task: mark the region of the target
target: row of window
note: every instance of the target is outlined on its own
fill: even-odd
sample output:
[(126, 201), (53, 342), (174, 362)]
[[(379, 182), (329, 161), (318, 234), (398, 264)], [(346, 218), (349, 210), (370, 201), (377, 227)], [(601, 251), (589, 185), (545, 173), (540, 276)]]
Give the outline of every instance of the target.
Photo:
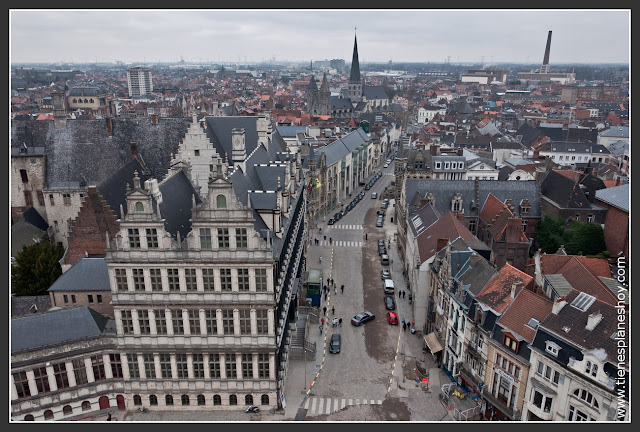
[[(73, 414), (73, 410), (70, 404), (63, 406), (63, 415), (67, 416)], [(49, 410), (44, 411), (44, 420), (51, 420), (54, 418), (54, 414), (52, 410), (48, 409)], [(88, 401), (83, 401), (81, 405), (82, 411), (86, 411), (91, 410), (91, 403)], [(29, 414), (24, 417), (24, 421), (34, 421), (33, 415)]]
[(74, 98), (72, 101), (74, 103), (94, 103), (94, 99), (93, 98), (89, 99), (85, 99), (87, 98), (83, 99), (85, 100), (79, 99)]
[[(464, 162), (445, 162), (444, 165), (444, 169), (464, 169)], [(439, 162), (435, 162), (435, 168), (440, 170), (442, 166), (442, 162), (437, 161)]]
[[(237, 310), (229, 309), (220, 310), (219, 319), (216, 310), (203, 310), (201, 315), (199, 310), (192, 309), (187, 311), (187, 317), (185, 318), (181, 309), (175, 309), (169, 310), (169, 317), (164, 309), (156, 309), (154, 310), (120, 310), (120, 319), (124, 336), (137, 334), (134, 329), (134, 321), (138, 322), (139, 334), (144, 335), (156, 334), (161, 335), (168, 335), (170, 328), (174, 335), (185, 335), (185, 329), (189, 330), (189, 335), (219, 335), (218, 329), (225, 335), (269, 335), (268, 309), (254, 309), (255, 321), (251, 316), (252, 309), (241, 309)], [(255, 332), (251, 329), (255, 325)], [(134, 320), (134, 314), (138, 316)], [(237, 318), (238, 325), (235, 324)], [(204, 319), (204, 325), (201, 324)]]
[[(87, 295), (87, 300), (88, 304), (94, 304), (94, 296), (92, 295)], [(63, 296), (64, 305), (69, 305), (69, 297), (66, 293)], [(96, 295), (96, 303), (98, 304), (102, 304), (102, 295), (97, 294), (99, 295)], [(71, 294), (73, 295), (70, 295), (71, 300), (71, 304), (74, 305), (77, 303), (76, 300), (76, 295)]]
[[(173, 354), (161, 353), (159, 354), (127, 354), (127, 361), (130, 379), (260, 379), (270, 379), (269, 362), (269, 354), (243, 354), (229, 353), (221, 354), (217, 353), (203, 354), (196, 353), (192, 354), (179, 353)], [(172, 362), (176, 366), (174, 372), (172, 368)], [(208, 377), (205, 375), (208, 370)]]
[[(247, 228), (234, 228), (232, 236), (229, 228), (216, 228), (216, 237), (217, 249), (247, 249), (248, 247), (248, 241)], [(147, 248), (152, 249), (159, 247), (157, 229), (153, 228), (145, 228), (143, 237), (140, 228), (127, 228), (129, 247), (133, 249), (141, 248), (141, 244), (146, 243)], [(199, 228), (200, 249), (213, 249), (213, 236), (211, 228)], [(233, 243), (231, 242), (232, 238), (236, 241)]]
[[(178, 268), (169, 268), (165, 269), (157, 268), (146, 269), (140, 268), (133, 268), (128, 270), (123, 268), (114, 268), (116, 291), (147, 291), (158, 292), (167, 291), (171, 292), (186, 291), (212, 291), (229, 292), (233, 291), (250, 292), (250, 269), (246, 268), (233, 269), (229, 268), (184, 268), (182, 277)], [(263, 268), (252, 269), (255, 292), (267, 292), (268, 285), (267, 280), (267, 269)], [(131, 278), (127, 277), (130, 272)], [(235, 289), (233, 289), (235, 280)]]
[[(14, 384), (17, 392), (18, 398), (23, 398), (31, 396), (34, 390), (37, 390), (37, 394), (46, 393), (52, 391), (50, 387), (47, 367), (33, 368), (35, 388), (31, 388), (27, 376), (27, 371), (13, 372)], [(65, 363), (58, 363), (51, 366), (53, 370), (53, 376), (58, 389), (62, 389), (70, 387), (69, 374), (73, 373), (77, 385), (87, 384), (89, 382), (84, 358), (71, 360), (73, 371), (68, 371)], [(99, 381), (107, 378), (103, 355), (96, 355), (90, 357), (92, 372), (93, 370), (94, 381)], [(123, 378), (120, 354), (109, 354), (110, 367), (113, 378)]]
[[(205, 406), (206, 402), (205, 395), (199, 394), (196, 398), (196, 402), (198, 406)], [(230, 406), (234, 406), (238, 405), (237, 395), (233, 394), (228, 397), (228, 403)], [(213, 396), (212, 401), (214, 406), (222, 406), (222, 397), (217, 394)], [(190, 406), (190, 396), (185, 394), (180, 397), (182, 406)], [(173, 395), (165, 395), (165, 406), (174, 406), (174, 399)], [(158, 399), (156, 395), (149, 395), (149, 406), (158, 406)], [(254, 405), (254, 400), (253, 395), (245, 395), (244, 402), (245, 405)], [(142, 397), (139, 395), (134, 395), (133, 400), (135, 406), (142, 406)], [(269, 406), (269, 395), (263, 394), (260, 399), (263, 406)]]
[[(33, 205), (33, 198), (32, 191), (26, 190), (23, 192), (26, 206)], [(45, 200), (43, 192), (39, 189), (36, 193), (38, 200), (38, 206), (45, 206)], [(70, 193), (62, 193), (64, 206), (72, 206), (71, 197)], [(55, 200), (53, 194), (49, 194), (50, 205), (55, 207)], [(25, 174), (22, 179), (25, 184), (28, 180)], [(81, 200), (84, 196), (83, 193), (78, 194)]]

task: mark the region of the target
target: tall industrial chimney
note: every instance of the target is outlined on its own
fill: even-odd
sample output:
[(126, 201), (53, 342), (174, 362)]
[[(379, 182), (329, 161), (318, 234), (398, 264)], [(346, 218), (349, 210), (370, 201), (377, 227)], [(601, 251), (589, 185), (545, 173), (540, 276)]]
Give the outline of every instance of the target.
[(542, 65), (540, 69), (540, 73), (549, 73), (549, 60), (551, 41), (552, 31), (549, 31), (544, 57)]

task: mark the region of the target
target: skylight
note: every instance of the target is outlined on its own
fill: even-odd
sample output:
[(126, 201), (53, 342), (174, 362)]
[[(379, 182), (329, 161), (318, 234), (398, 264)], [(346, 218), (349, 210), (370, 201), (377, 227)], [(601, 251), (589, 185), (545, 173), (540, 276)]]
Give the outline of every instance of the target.
[(596, 298), (588, 294), (582, 292), (572, 301), (571, 306), (576, 308), (583, 312), (584, 312), (592, 305)]
[(531, 318), (529, 322), (527, 324), (529, 327), (534, 329), (538, 326), (539, 322), (539, 320), (535, 318)]

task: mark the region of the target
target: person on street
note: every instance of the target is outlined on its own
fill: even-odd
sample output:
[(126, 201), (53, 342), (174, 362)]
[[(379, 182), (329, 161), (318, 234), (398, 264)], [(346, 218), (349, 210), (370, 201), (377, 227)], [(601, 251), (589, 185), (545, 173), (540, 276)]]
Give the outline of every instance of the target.
[(106, 421), (111, 421), (112, 419), (111, 413), (109, 413), (108, 412)]
[(402, 325), (403, 327), (403, 331), (406, 331), (406, 324), (403, 319)]
[(341, 285), (341, 291), (343, 294), (344, 290), (344, 285), (345, 284)]
[(335, 315), (335, 306), (332, 306), (331, 311), (332, 311), (332, 315)]
[(339, 318), (338, 323), (339, 326), (341, 326), (342, 322), (342, 318)]
[[(323, 308), (323, 315), (326, 315), (327, 308), (325, 305)], [(325, 298), (326, 300), (326, 296), (325, 294)], [(324, 323), (324, 319), (323, 317), (323, 321)]]
[(337, 288), (335, 284), (334, 285), (334, 294), (337, 294)]

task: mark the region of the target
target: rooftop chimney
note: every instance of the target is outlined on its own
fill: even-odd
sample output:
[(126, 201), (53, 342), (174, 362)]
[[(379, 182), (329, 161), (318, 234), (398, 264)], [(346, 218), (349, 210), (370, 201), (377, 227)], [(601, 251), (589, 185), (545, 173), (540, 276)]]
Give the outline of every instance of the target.
[(67, 115), (66, 111), (65, 92), (52, 92), (51, 94), (53, 107), (54, 125), (55, 128), (66, 128)]
[(446, 238), (439, 238), (437, 239), (436, 252), (437, 252), (446, 247), (448, 243), (448, 239)]
[(130, 146), (132, 158), (138, 159), (138, 151), (137, 142), (133, 141), (131, 143), (130, 141)]
[(540, 69), (540, 73), (549, 73), (549, 61), (550, 49), (551, 43), (552, 31), (549, 31), (544, 57), (542, 65)]
[(108, 134), (109, 137), (113, 136), (113, 119), (110, 117), (106, 117), (106, 123)]
[(602, 315), (600, 311), (596, 311), (598, 312), (591, 313), (588, 317), (587, 322), (585, 329), (589, 331), (592, 331), (602, 319)]
[(565, 299), (561, 297), (556, 297), (553, 304), (552, 309), (552, 314), (557, 315), (560, 311), (566, 304), (567, 303)]
[(152, 116), (151, 114), (151, 121), (152, 125), (157, 125), (158, 123), (158, 118), (157, 114), (153, 114)]

